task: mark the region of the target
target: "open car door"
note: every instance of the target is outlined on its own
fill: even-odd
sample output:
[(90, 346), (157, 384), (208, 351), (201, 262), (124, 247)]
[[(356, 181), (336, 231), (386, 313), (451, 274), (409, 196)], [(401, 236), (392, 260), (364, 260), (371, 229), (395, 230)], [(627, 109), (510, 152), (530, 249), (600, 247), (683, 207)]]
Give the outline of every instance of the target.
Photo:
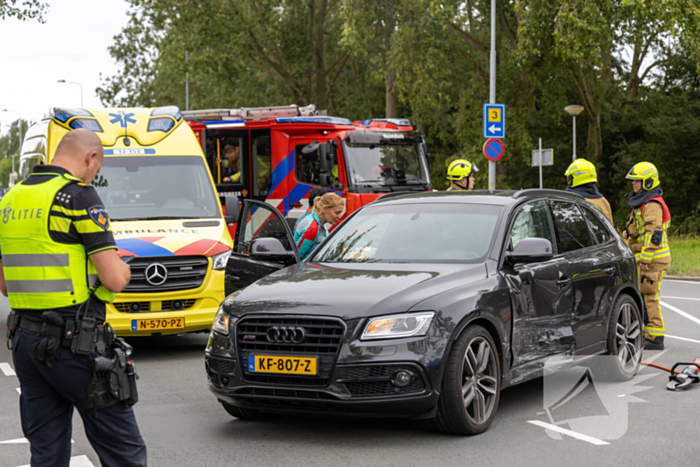
[(227, 265), (226, 272), (226, 291), (227, 295), (252, 283), (263, 277), (287, 266), (298, 263), (300, 259), (290, 226), (280, 213), (273, 207), (265, 203), (249, 199), (244, 199), (241, 214), (238, 220), (234, 248)]

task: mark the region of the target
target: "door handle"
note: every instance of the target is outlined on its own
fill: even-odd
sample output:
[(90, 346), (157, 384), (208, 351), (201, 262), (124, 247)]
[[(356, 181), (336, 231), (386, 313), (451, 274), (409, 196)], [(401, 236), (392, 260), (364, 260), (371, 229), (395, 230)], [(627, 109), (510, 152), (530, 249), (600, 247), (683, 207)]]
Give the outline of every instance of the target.
[(567, 285), (572, 282), (570, 278), (565, 278), (557, 281), (556, 284), (560, 287), (562, 287)]
[(607, 275), (612, 275), (615, 273), (616, 269), (614, 266), (612, 266), (605, 268), (604, 271)]
[(303, 205), (299, 202), (294, 202), (296, 203), (292, 203), (291, 206), (295, 208), (301, 208), (302, 206)]

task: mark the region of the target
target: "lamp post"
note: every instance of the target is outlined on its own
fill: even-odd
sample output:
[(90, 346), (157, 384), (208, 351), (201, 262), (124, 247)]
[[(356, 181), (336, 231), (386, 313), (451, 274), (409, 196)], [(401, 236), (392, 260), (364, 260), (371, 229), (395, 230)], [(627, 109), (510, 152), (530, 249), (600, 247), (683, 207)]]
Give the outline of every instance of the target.
[(75, 82), (71, 82), (64, 80), (59, 80), (56, 82), (60, 83), (69, 84), (74, 84), (80, 86), (81, 100), (81, 109), (83, 106), (83, 87), (81, 83)]
[[(21, 151), (21, 147), (23, 142), (22, 131), (22, 121), (21, 114), (19, 111), (7, 109), (2, 109), (0, 112), (9, 112), (16, 113), (18, 116), (18, 122), (19, 138), (18, 155)], [(14, 170), (14, 165), (13, 167), (13, 172)], [(14, 164), (14, 159), (13, 162)]]
[(577, 160), (576, 151), (576, 118), (584, 109), (584, 107), (579, 105), (570, 105), (563, 109), (573, 117), (573, 161)]

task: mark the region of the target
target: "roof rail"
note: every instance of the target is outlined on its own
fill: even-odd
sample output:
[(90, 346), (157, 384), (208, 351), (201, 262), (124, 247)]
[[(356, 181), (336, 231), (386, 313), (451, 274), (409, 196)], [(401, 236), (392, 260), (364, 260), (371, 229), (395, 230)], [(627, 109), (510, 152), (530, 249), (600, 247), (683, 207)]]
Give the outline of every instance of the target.
[(561, 190), (551, 189), (546, 189), (532, 188), (530, 189), (522, 189), (514, 193), (512, 197), (516, 199), (530, 194), (553, 195), (570, 195), (575, 197), (584, 198), (584, 197), (577, 193), (573, 192), (569, 192)]
[(276, 118), (307, 116), (322, 116), (326, 115), (326, 111), (320, 111), (316, 109), (315, 105), (311, 104), (304, 107), (300, 107), (296, 105), (269, 107), (263, 107), (232, 109), (208, 109), (200, 110), (182, 111), (183, 118), (188, 121), (214, 121), (234, 119), (255, 120), (260, 120)]

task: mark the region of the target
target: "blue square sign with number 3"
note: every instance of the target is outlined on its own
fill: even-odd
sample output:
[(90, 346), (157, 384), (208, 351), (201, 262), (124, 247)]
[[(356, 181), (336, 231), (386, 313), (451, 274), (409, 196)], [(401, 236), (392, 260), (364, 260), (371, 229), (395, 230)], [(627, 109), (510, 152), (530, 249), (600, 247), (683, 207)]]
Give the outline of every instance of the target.
[(484, 134), (484, 138), (505, 138), (505, 104), (484, 104), (484, 114), (483, 118)]

